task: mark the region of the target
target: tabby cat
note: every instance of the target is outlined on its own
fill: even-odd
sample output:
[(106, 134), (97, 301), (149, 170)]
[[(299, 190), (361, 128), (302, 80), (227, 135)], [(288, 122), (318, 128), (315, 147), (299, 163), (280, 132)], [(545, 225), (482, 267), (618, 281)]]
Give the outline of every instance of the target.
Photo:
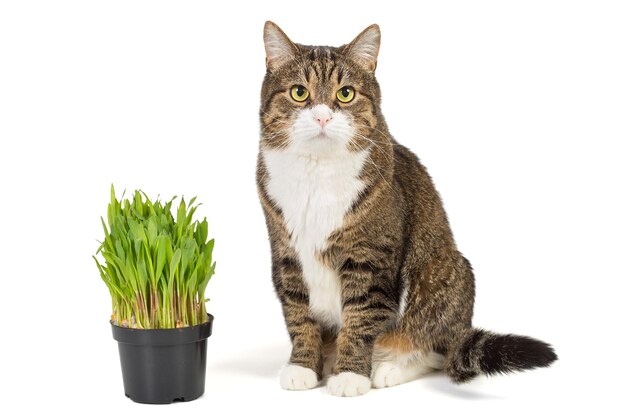
[(293, 390), (312, 389), (326, 376), (328, 392), (339, 397), (364, 394), (372, 387), (383, 388), (407, 382), (434, 369), (442, 369), (454, 382), (465, 382), (480, 374), (490, 375), (548, 366), (558, 358), (548, 344), (525, 336), (501, 335), (472, 327), (474, 279), (470, 264), (457, 249), (440, 198), (429, 175), (414, 154), (391, 137), (381, 111), (379, 86), (375, 74), (381, 34), (377, 25), (368, 27), (349, 44), (338, 47), (319, 47), (294, 44), (276, 24), (267, 21), (264, 30), (267, 70), (262, 86), (260, 111), (261, 133), (257, 172), (258, 190), (267, 225), (271, 247), (273, 283), (282, 307), (292, 346), (291, 358), (279, 377), (282, 388)]

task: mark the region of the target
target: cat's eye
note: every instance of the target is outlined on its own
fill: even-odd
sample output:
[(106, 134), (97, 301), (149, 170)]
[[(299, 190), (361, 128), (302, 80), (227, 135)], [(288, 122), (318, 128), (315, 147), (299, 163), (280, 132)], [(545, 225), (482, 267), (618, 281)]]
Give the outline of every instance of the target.
[(337, 91), (336, 96), (338, 100), (342, 103), (347, 103), (353, 100), (355, 96), (355, 92), (353, 88), (351, 87), (344, 87)]
[(309, 92), (304, 86), (300, 85), (296, 85), (291, 88), (291, 96), (294, 100), (298, 102), (302, 102), (306, 100), (309, 96)]

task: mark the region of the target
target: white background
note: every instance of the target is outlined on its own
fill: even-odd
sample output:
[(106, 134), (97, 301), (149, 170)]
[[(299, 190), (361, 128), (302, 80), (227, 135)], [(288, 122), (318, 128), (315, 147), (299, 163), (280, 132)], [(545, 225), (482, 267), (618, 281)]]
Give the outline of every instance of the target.
[[(229, 415), (239, 412), (281, 415), (511, 415), (557, 411), (594, 411), (606, 416), (624, 411), (618, 400), (623, 391), (625, 211), (623, 145), (626, 138), (626, 15), (623, 1), (483, 1), (392, 2), (380, 1), (240, 2), (82, 1), (7, 1), (0, 4), (0, 226), (1, 383), (3, 415), (24, 415), (36, 410), (71, 415)], [(477, 278), (476, 325), (498, 331), (526, 334), (552, 342), (560, 358), (553, 368), (455, 386), (441, 374), (353, 399), (332, 398), (323, 388), (304, 393), (281, 391), (277, 376), (290, 351), (278, 303), (271, 287), (269, 249), (254, 178), (258, 139), (258, 102), (264, 67), (262, 27), (267, 18), (279, 24), (295, 42), (342, 45), (374, 21), (382, 27), (382, 43), (377, 74), (383, 93), (383, 110), (393, 135), (421, 156), (442, 195), (460, 249), (473, 263)], [(117, 348), (109, 329), (110, 301), (91, 258), (102, 236), (99, 217), (105, 214), (111, 182), (121, 191), (140, 188), (152, 196), (197, 195), (216, 242), (217, 273), (208, 287), (208, 310), (216, 316), (213, 335), (209, 340), (206, 394), (197, 401), (169, 406), (139, 406), (124, 397)]]

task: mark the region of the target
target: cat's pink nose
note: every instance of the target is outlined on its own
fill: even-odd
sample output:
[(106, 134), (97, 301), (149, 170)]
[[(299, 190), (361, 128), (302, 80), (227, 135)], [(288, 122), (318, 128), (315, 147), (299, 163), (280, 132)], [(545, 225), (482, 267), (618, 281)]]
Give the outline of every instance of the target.
[(328, 124), (331, 119), (331, 117), (329, 116), (317, 116), (316, 119), (320, 126), (323, 128)]
[[(320, 104), (322, 105), (317, 105), (311, 109), (313, 119), (319, 124), (322, 129), (324, 129), (332, 119), (333, 117), (331, 109), (325, 104)], [(320, 132), (323, 133), (325, 132)]]

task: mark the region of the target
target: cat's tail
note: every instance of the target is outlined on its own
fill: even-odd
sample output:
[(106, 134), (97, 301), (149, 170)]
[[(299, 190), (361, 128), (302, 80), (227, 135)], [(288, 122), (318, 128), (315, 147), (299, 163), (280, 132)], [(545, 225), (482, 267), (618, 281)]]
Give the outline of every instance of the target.
[(458, 338), (448, 353), (444, 371), (454, 382), (461, 383), (466, 382), (480, 374), (488, 375), (503, 374), (548, 366), (558, 359), (557, 355), (549, 344), (526, 336), (496, 334), (482, 329), (470, 328), (463, 332)]

